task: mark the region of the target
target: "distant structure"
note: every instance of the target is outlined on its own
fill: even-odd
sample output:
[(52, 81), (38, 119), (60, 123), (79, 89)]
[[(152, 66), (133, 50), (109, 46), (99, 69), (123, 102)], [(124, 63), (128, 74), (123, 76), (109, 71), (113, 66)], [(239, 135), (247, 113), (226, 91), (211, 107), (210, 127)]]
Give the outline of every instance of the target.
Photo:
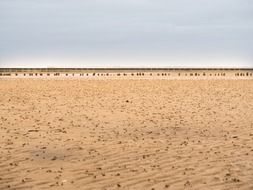
[(0, 68), (0, 78), (37, 78), (46, 77), (57, 78), (61, 77), (68, 78), (74, 77), (85, 78), (120, 78), (147, 79), (145, 78), (152, 79), (152, 78), (159, 79), (253, 79), (253, 68), (55, 68), (51, 67), (49, 68)]

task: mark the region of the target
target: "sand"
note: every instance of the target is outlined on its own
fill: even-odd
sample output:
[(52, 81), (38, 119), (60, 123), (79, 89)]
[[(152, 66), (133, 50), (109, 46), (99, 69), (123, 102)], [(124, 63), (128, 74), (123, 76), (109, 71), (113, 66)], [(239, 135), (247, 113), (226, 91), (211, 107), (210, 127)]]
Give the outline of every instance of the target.
[(196, 80), (192, 81), (166, 80), (49, 80), (16, 79), (18, 80), (0, 80), (0, 189), (98, 189), (192, 189), (196, 190), (239, 189), (253, 189), (253, 80)]

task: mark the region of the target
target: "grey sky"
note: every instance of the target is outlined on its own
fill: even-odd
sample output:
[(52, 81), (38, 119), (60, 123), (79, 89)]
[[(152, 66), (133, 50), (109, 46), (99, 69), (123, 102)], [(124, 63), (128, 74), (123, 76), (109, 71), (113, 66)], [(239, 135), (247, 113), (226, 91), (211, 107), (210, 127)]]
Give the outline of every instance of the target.
[(0, 67), (12, 67), (16, 66), (39, 67), (43, 66), (90, 67), (118, 66), (125, 67), (131, 66), (136, 67), (140, 66), (175, 67), (253, 67), (253, 0), (179, 0), (175, 1), (165, 0), (0, 0)]

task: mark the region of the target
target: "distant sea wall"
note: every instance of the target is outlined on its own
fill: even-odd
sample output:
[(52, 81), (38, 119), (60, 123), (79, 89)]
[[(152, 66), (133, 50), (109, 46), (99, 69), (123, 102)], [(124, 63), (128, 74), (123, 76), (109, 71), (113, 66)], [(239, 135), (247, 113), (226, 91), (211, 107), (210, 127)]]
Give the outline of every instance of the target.
[(110, 78), (123, 78), (130, 79), (128, 78), (139, 79), (202, 79), (253, 79), (253, 69), (245, 68), (0, 68), (0, 78), (89, 78), (87, 79), (94, 78), (98, 79), (99, 78), (103, 79)]

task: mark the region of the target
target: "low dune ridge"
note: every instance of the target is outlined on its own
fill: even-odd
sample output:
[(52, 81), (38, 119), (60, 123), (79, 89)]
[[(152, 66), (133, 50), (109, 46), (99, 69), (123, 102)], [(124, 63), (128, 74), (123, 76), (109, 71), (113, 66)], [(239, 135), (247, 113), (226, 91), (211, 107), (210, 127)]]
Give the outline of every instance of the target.
[(196, 190), (237, 189), (253, 190), (253, 80), (247, 80), (80, 80), (46, 80), (19, 79), (15, 80), (0, 80), (0, 189), (104, 189), (148, 189), (152, 190), (167, 189), (192, 189)]

